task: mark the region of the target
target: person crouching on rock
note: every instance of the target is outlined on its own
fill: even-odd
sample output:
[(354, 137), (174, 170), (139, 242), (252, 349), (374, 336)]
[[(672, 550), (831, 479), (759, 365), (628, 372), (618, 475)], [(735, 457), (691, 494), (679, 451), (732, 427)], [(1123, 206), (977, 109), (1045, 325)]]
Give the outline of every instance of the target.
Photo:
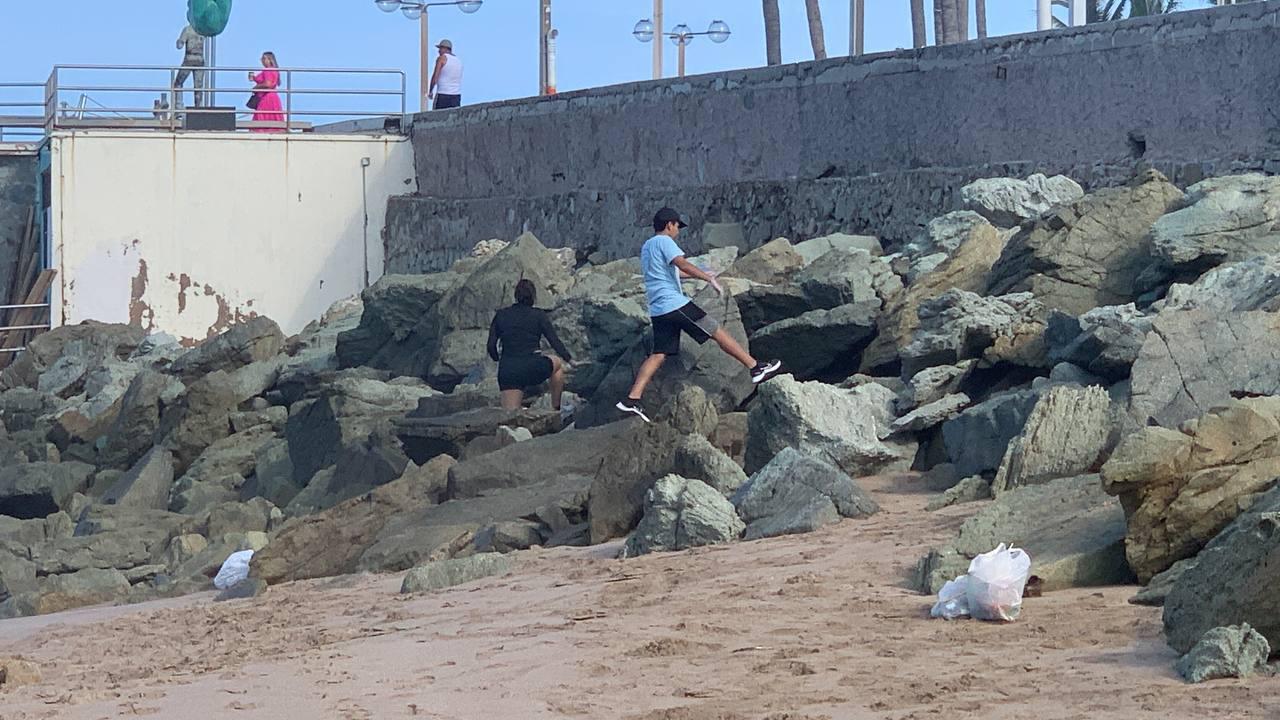
[[(536, 287), (529, 279), (520, 279), (514, 290), (515, 304), (498, 311), (492, 321), (487, 346), (489, 356), (498, 363), (498, 380), (501, 393), (501, 408), (511, 410), (520, 409), (524, 398), (524, 389), (550, 380), (551, 401), (553, 409), (559, 412), (565, 383), (564, 364), (572, 361), (570, 354), (556, 334), (546, 311), (534, 307), (536, 300)], [(539, 351), (544, 336), (559, 357), (546, 356)]]
[(655, 214), (653, 225), (656, 234), (644, 243), (641, 250), (641, 266), (653, 333), (653, 352), (640, 366), (628, 397), (615, 404), (618, 410), (636, 415), (649, 422), (641, 402), (643, 391), (669, 355), (677, 355), (680, 351), (681, 333), (687, 334), (699, 344), (714, 340), (723, 351), (750, 369), (752, 383), (758, 384), (776, 375), (782, 366), (779, 361), (757, 361), (722, 327), (684, 294), (680, 283), (681, 277), (701, 280), (709, 284), (720, 294), (724, 292), (714, 273), (706, 272), (688, 261), (676, 241), (681, 229), (688, 226), (674, 209), (664, 207)]

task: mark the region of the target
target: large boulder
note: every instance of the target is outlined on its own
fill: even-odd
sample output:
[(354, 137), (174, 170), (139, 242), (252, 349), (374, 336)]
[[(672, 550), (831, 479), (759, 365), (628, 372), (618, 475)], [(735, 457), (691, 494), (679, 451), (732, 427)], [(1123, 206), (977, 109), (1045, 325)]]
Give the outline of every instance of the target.
[(16, 615), (34, 615), (54, 613), (85, 606), (122, 600), (130, 587), (128, 580), (120, 570), (87, 568), (75, 572), (47, 577), (40, 582), (39, 591), (15, 596), (0, 606), (0, 617), (6, 617), (5, 606), (11, 603)]
[(1076, 387), (1063, 385), (1051, 388), (1041, 395), (1028, 417), (1021, 433), (1010, 441), (992, 486), (993, 491), (997, 494), (1026, 485), (1041, 484), (1057, 478), (1075, 476), (1095, 472), (1106, 449), (1111, 431), (1110, 398), (1106, 390), (1098, 386)]
[(873, 473), (902, 459), (899, 454), (879, 440), (880, 432), (871, 401), (862, 395), (816, 382), (799, 382), (784, 374), (762, 385), (748, 415), (748, 433), (745, 459), (747, 472), (753, 473), (761, 469), (786, 448), (793, 448), (826, 461), (855, 477)]
[(748, 253), (734, 262), (727, 274), (762, 284), (777, 284), (789, 281), (793, 275), (806, 265), (804, 257), (792, 247), (790, 241), (785, 238), (777, 238)]
[(673, 471), (674, 450), (681, 442), (681, 433), (666, 422), (655, 422), (638, 425), (610, 447), (597, 445), (599, 460), (593, 473), (588, 504), (591, 542), (598, 543), (616, 537), (624, 536), (633, 529), (642, 517), (646, 495), (655, 481)]
[(933, 269), (916, 278), (907, 288), (884, 307), (875, 340), (862, 352), (862, 371), (871, 374), (884, 370), (896, 371), (899, 361), (899, 350), (910, 343), (920, 322), (918, 312), (921, 304), (951, 289), (982, 293), (986, 289), (988, 272), (999, 257), (1005, 240), (993, 226), (986, 222), (968, 223), (955, 242), (955, 249)]
[(871, 304), (877, 311), (902, 291), (902, 283), (886, 261), (863, 250), (843, 250), (835, 249), (822, 256), (796, 275), (794, 282), (801, 288), (811, 307), (821, 309), (850, 304)]
[(343, 445), (333, 466), (319, 470), (293, 499), (285, 509), (290, 516), (303, 515), (332, 507), (345, 500), (365, 494), (402, 476), (411, 464), (398, 438), (385, 430), (377, 429), (362, 438), (357, 438)]
[(1275, 591), (1280, 581), (1280, 488), (1273, 488), (1213, 539), (1199, 554), (1196, 562), (1185, 570), (1169, 592), (1164, 605), (1163, 619), (1166, 641), (1179, 653), (1189, 652), (1212, 628), (1247, 623), (1265, 637), (1273, 648), (1280, 642), (1280, 599)]
[(560, 413), (555, 411), (511, 410), (489, 407), (436, 417), (420, 417), (415, 410), (407, 417), (394, 421), (395, 432), (400, 439), (409, 458), (420, 464), (438, 455), (461, 457), (464, 449), (477, 438), (493, 436), (500, 427), (527, 428), (535, 437), (559, 431), (561, 423)]
[(511, 571), (515, 566), (515, 562), (510, 556), (489, 552), (467, 557), (449, 559), (426, 563), (410, 570), (402, 582), (401, 593), (419, 593), (442, 589), (476, 581), (485, 577), (504, 574)]
[(1175, 271), (1201, 272), (1220, 263), (1246, 260), (1251, 257), (1275, 253), (1280, 249), (1277, 221), (1280, 221), (1280, 178), (1255, 174), (1210, 178), (1188, 188), (1185, 207), (1161, 217), (1150, 229), (1154, 256)]
[(549, 315), (558, 336), (574, 358), (574, 367), (568, 370), (567, 386), (570, 391), (586, 397), (592, 396), (608, 375), (617, 361), (647, 332), (650, 322), (643, 298), (637, 299), (608, 295), (573, 298), (559, 304)]
[(284, 348), (285, 337), (278, 325), (269, 318), (258, 316), (233, 326), (225, 332), (203, 343), (175, 360), (172, 366), (172, 371), (189, 381), (202, 375), (218, 370), (230, 372), (252, 363), (267, 360), (279, 354)]
[(752, 539), (810, 532), (840, 519), (868, 516), (879, 511), (879, 505), (845, 473), (831, 463), (788, 447), (781, 451), (734, 494), (732, 501), (742, 519), (746, 522), (745, 539)]
[(676, 475), (668, 475), (655, 482), (646, 494), (642, 519), (626, 541), (625, 556), (633, 557), (652, 552), (677, 550), (732, 541), (740, 536), (744, 527), (733, 506), (720, 492), (698, 480), (687, 479)]
[(1161, 311), (1200, 309), (1209, 312), (1228, 312), (1258, 310), (1273, 312), (1280, 309), (1280, 255), (1272, 254), (1219, 266), (1205, 273), (1191, 284), (1172, 284), (1163, 302), (1157, 305)]
[(1128, 411), (1135, 426), (1157, 425), (1175, 427), (1237, 397), (1280, 395), (1280, 315), (1260, 311), (1227, 313), (1193, 310), (1161, 313), (1155, 319), (1132, 369), (1132, 388)]
[(771, 324), (752, 334), (750, 341), (753, 353), (758, 357), (781, 360), (785, 369), (799, 379), (808, 379), (833, 369), (837, 375), (845, 375), (858, 367), (858, 349), (874, 335), (879, 314), (879, 304), (876, 300), (842, 305), (829, 310), (816, 310)]
[(98, 455), (100, 466), (124, 470), (129, 468), (153, 447), (155, 436), (160, 427), (162, 413), (166, 412), (187, 389), (181, 382), (169, 375), (151, 370), (143, 370), (134, 377), (122, 399), (120, 410), (103, 440)]
[(397, 375), (422, 376), (428, 369), (422, 365), (422, 347), (433, 339), (422, 336), (424, 329), (428, 335), (431, 329), (421, 327), (445, 293), (461, 279), (456, 273), (437, 273), (424, 275), (386, 275), (361, 293), (363, 308), (358, 327), (341, 333), (337, 339), (336, 351), (339, 367), (348, 368), (364, 365), (390, 371)]
[(160, 510), (168, 509), (171, 490), (175, 475), (174, 464), (172, 453), (158, 446), (143, 456), (130, 470), (114, 482), (101, 497), (101, 502), (108, 505), (118, 505)]
[(1055, 364), (1065, 362), (1070, 363), (1104, 379), (1116, 381), (1129, 377), (1133, 363), (1137, 360), (1154, 319), (1139, 311), (1131, 303), (1126, 305), (1098, 307), (1075, 318), (1059, 312), (1051, 313), (1046, 325), (1045, 340), (1049, 362)]
[(1002, 462), (1010, 441), (1020, 434), (1042, 391), (1035, 387), (995, 394), (984, 401), (968, 408), (955, 417), (943, 423), (942, 432), (947, 456), (954, 465), (958, 478), (996, 471)]
[(1126, 548), (1130, 563), (1143, 583), (1180, 560), (1192, 556), (1280, 478), (1280, 398), (1269, 397), (1233, 400), (1184, 425), (1181, 431), (1158, 427), (1144, 427), (1124, 439), (1101, 470), (1107, 491), (1120, 497), (1129, 514)]
[(43, 518), (70, 506), (74, 494), (84, 492), (94, 471), (92, 466), (76, 462), (53, 463), (45, 462), (34, 462), (0, 467), (0, 514), (20, 519)]
[[(646, 391), (645, 402), (649, 407), (661, 407), (687, 385), (700, 386), (714, 401), (720, 412), (735, 410), (752, 390), (748, 369), (720, 349), (713, 340), (699, 345), (687, 338), (682, 338), (681, 353), (667, 359)], [(618, 420), (622, 414), (614, 408), (615, 403), (627, 395), (639, 367), (651, 351), (651, 334), (647, 332), (635, 338), (629, 350), (623, 353), (597, 388), (589, 404), (579, 408), (574, 421), (579, 428), (588, 428)], [(721, 325), (743, 348), (748, 347), (747, 337), (736, 302), (729, 296), (720, 297), (708, 286), (693, 296), (693, 300)]]
[(883, 255), (883, 247), (878, 237), (866, 235), (855, 235), (837, 232), (832, 234), (807, 240), (794, 244), (793, 248), (802, 258), (805, 266), (811, 265), (824, 255), (833, 250), (842, 250), (846, 251), (863, 250), (875, 256)]
[(1046, 307), (1077, 315), (1098, 306), (1121, 304), (1134, 300), (1138, 276), (1152, 263), (1149, 236), (1153, 224), (1182, 200), (1182, 193), (1157, 172), (1149, 170), (1126, 186), (1099, 190), (1074, 202), (1054, 208), (1047, 217), (1022, 230), (1010, 242), (991, 271), (988, 294), (1032, 292)]
[[(983, 297), (971, 292), (955, 289), (923, 302), (918, 307), (919, 324), (910, 343), (901, 349), (903, 375), (910, 376), (928, 367), (954, 364), (965, 359), (987, 358), (989, 363), (998, 358), (1011, 360), (1020, 355), (1020, 349), (1013, 346), (1036, 338), (1022, 339), (1028, 325), (1042, 327), (1043, 307), (1029, 292), (993, 297)], [(1026, 359), (1035, 362), (1031, 352)]]
[[(67, 398), (81, 391), (87, 373), (108, 362), (127, 360), (141, 344), (146, 334), (141, 328), (122, 324), (109, 324), (87, 321), (78, 325), (62, 326), (37, 336), (26, 344), (26, 349), (0, 373), (0, 391), (18, 387), (38, 388), (42, 382), (46, 385), (56, 385), (60, 395)], [(61, 364), (59, 369), (47, 379), (43, 377), (53, 366)]]
[(963, 210), (949, 213), (933, 219), (914, 237), (904, 245), (897, 256), (892, 259), (893, 266), (903, 277), (908, 285), (936, 269), (954, 255), (965, 242), (972, 237), (975, 229), (992, 228), (989, 221), (973, 211)]
[(965, 207), (980, 214), (995, 224), (1004, 227), (1015, 227), (1027, 220), (1038, 218), (1055, 206), (1076, 201), (1083, 197), (1084, 192), (1080, 185), (1068, 177), (1061, 175), (1050, 177), (1037, 173), (1029, 176), (1024, 180), (1013, 178), (994, 178), (980, 179), (961, 188), (960, 193), (961, 200)]
[(781, 284), (777, 285), (753, 285), (735, 295), (744, 327), (748, 334), (753, 334), (772, 324), (802, 315), (814, 309), (810, 300), (799, 286), (792, 284)]
[(1196, 683), (1214, 679), (1233, 678), (1247, 678), (1255, 674), (1267, 672), (1271, 647), (1267, 640), (1247, 623), (1215, 628), (1207, 632), (1185, 656), (1178, 661), (1176, 668), (1187, 682)]
[(972, 558), (993, 549), (1002, 542), (1023, 548), (1032, 559), (1032, 574), (1040, 577), (1046, 591), (1077, 587), (1123, 584), (1132, 582), (1132, 574), (1125, 560), (1124, 547), (1125, 521), (1119, 502), (1107, 496), (1097, 475), (1055, 479), (1045, 484), (1018, 488), (1003, 494), (964, 522), (957, 537), (953, 541), (931, 551), (921, 564), (921, 591), (936, 593), (948, 580), (965, 573)]
[(410, 469), (400, 479), (377, 488), (365, 496), (352, 499), (322, 512), (292, 521), (278, 532), (267, 547), (255, 554), (251, 562), (251, 574), (272, 584), (295, 580), (338, 575), (354, 572), (363, 553), (376, 542), (378, 535), (392, 518), (433, 505), (453, 462), (452, 458), (440, 457), (419, 468)]
[(10, 433), (35, 429), (41, 420), (57, 411), (61, 404), (55, 396), (25, 387), (20, 387), (0, 393), (0, 420)]
[(177, 472), (182, 473), (212, 444), (232, 434), (229, 415), (246, 399), (231, 374), (220, 369), (207, 374), (192, 383), (185, 394), (175, 403), (165, 408), (156, 436), (166, 448), (173, 452)]

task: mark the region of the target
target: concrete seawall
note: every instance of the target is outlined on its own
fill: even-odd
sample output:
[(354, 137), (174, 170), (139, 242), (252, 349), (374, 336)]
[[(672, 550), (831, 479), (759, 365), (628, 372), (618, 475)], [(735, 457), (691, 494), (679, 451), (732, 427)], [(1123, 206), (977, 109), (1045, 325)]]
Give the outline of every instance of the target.
[[(1262, 2), (1116, 23), (869, 56), (625, 85), (420, 115), (413, 125), (419, 192), (390, 202), (386, 240), (389, 273), (441, 269), (480, 240), (532, 231), (548, 244), (619, 256), (634, 252), (655, 206), (672, 203), (692, 215), (696, 224), (717, 223), (752, 247), (780, 234), (799, 239), (835, 231), (878, 233), (892, 242), (909, 238), (924, 221), (953, 207), (957, 188), (976, 177), (1062, 172), (1091, 187), (1123, 182), (1137, 165), (1157, 167), (1183, 185), (1207, 175), (1272, 168), (1280, 148), (1280, 2)], [(689, 250), (699, 250), (704, 239), (698, 226), (688, 239)]]

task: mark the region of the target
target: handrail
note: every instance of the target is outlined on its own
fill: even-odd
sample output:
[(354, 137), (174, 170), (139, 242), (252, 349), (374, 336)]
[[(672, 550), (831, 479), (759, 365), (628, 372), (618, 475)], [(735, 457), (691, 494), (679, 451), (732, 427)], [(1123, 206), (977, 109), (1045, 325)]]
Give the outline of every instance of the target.
[[(7, 128), (37, 129), (44, 134), (61, 128), (100, 128), (180, 131), (186, 128), (192, 117), (234, 113), (236, 129), (311, 130), (309, 119), (321, 120), (374, 118), (403, 115), (407, 112), (407, 78), (402, 70), (377, 68), (293, 67), (274, 68), (280, 73), (280, 85), (269, 91), (281, 99), (280, 119), (251, 119), (255, 112), (244, 105), (254, 91), (241, 75), (240, 85), (231, 89), (216, 81), (227, 74), (263, 72), (262, 66), (221, 66), (73, 64), (57, 64), (45, 83), (17, 82), (0, 83), (0, 132)], [(151, 76), (134, 85), (120, 75), (139, 72)], [(235, 96), (234, 103), (218, 103), (218, 95)], [(183, 87), (176, 84), (180, 72), (196, 76), (184, 79)], [(343, 82), (336, 76), (347, 76), (352, 82)], [(93, 77), (103, 78), (104, 82), (93, 82)]]

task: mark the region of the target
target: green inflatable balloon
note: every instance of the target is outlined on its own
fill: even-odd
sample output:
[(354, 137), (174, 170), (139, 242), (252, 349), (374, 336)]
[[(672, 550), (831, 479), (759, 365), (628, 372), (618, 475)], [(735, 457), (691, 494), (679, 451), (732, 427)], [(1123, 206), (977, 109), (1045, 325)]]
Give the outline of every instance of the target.
[(195, 31), (201, 35), (208, 37), (215, 37), (224, 31), (228, 22), (232, 5), (232, 0), (188, 0), (188, 10), (187, 17), (188, 21)]

